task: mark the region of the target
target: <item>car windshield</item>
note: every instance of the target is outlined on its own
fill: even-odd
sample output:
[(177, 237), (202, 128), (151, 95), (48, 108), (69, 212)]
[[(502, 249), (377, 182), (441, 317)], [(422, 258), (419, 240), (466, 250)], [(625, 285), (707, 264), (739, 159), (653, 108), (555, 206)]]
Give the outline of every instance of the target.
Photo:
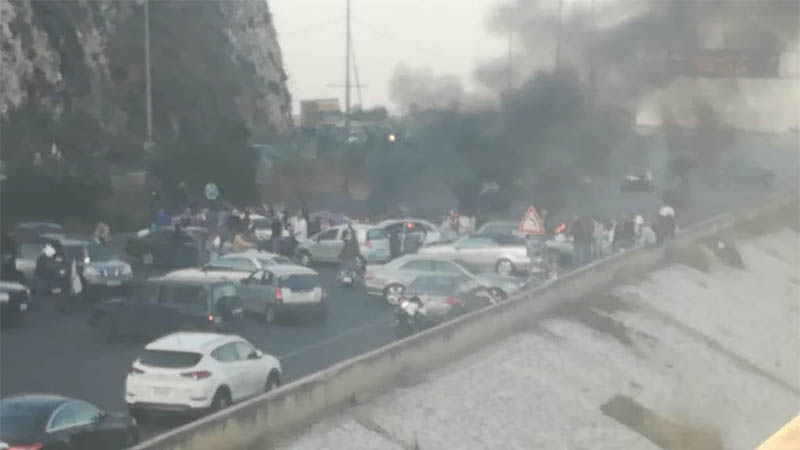
[(318, 275), (314, 274), (295, 274), (281, 277), (279, 280), (279, 284), (281, 287), (285, 287), (293, 291), (310, 290), (321, 286), (321, 281)]
[(140, 364), (153, 367), (168, 368), (187, 368), (195, 366), (202, 359), (202, 354), (190, 352), (155, 350), (145, 350), (139, 357)]
[(409, 286), (409, 291), (416, 293), (423, 293), (445, 295), (450, 295), (455, 291), (459, 280), (455, 277), (429, 276), (422, 276), (416, 278)]
[(89, 257), (91, 262), (99, 262), (108, 261), (114, 259), (114, 255), (111, 254), (106, 248), (101, 245), (97, 244), (88, 244), (88, 251)]
[(259, 260), (262, 266), (267, 266), (276, 264), (285, 265), (289, 265), (294, 264), (292, 260), (283, 256), (277, 256), (277, 255), (269, 259), (261, 259)]
[(462, 260), (456, 260), (455, 262), (463, 268), (469, 273), (472, 275), (476, 275), (482, 271), (476, 266), (472, 264)]

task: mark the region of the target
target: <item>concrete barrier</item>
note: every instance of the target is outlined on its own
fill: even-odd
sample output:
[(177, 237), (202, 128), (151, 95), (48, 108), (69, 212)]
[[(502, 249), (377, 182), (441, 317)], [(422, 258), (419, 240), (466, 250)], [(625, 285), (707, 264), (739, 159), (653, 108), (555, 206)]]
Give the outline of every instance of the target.
[(376, 393), (389, 388), (404, 378), (406, 374), (425, 370), (484, 345), (490, 341), (507, 336), (517, 329), (527, 326), (537, 317), (566, 301), (591, 301), (590, 294), (602, 291), (626, 274), (648, 272), (663, 263), (666, 252), (686, 247), (731, 228), (735, 225), (790, 206), (799, 200), (794, 190), (779, 194), (741, 212), (724, 214), (696, 225), (680, 233), (667, 246), (630, 251), (595, 262), (534, 291), (523, 293), (500, 304), (464, 316), (451, 322), (346, 361), (216, 414), (171, 431), (139, 445), (134, 449), (187, 450), (239, 449), (262, 448), (300, 430), (320, 417), (361, 400), (362, 396)]

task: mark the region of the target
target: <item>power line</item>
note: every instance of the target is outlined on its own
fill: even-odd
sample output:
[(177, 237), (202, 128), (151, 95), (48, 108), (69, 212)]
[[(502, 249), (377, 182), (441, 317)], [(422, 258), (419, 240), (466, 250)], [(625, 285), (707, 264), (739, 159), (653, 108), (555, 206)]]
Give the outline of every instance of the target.
[(288, 37), (291, 37), (304, 34), (324, 28), (333, 25), (341, 23), (344, 18), (343, 16), (337, 18), (324, 21), (301, 28), (295, 29), (285, 33), (279, 33), (279, 38), (284, 39)]
[(357, 23), (373, 34), (380, 37), (397, 42), (415, 50), (415, 51), (429, 54), (438, 58), (447, 58), (447, 55), (433, 51), (428, 47), (410, 42), (387, 33), (379, 28), (357, 19), (352, 19)]

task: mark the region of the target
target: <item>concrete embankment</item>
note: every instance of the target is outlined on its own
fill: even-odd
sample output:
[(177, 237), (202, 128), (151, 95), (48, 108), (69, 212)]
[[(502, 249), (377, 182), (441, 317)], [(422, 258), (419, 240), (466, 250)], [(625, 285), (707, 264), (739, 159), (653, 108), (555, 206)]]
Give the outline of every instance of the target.
[[(772, 423), (786, 402), (797, 401), (796, 354), (763, 350), (780, 339), (775, 323), (781, 323), (781, 337), (797, 313), (790, 294), (783, 294), (781, 306), (759, 316), (758, 302), (768, 302), (780, 292), (757, 287), (789, 282), (787, 273), (798, 266), (796, 245), (796, 226), (789, 234), (741, 245), (742, 256), (752, 279), (734, 271), (716, 279), (721, 251), (700, 250), (698, 244), (725, 234), (734, 243), (736, 233), (765, 231), (757, 227), (797, 215), (795, 192), (778, 195), (745, 212), (724, 215), (689, 228), (666, 247), (634, 251), (594, 263), (550, 285), (408, 339), (355, 358), (220, 413), (168, 433), (137, 447), (141, 449), (171, 449), (268, 448), (325, 416), (353, 404), (368, 403), (344, 412), (343, 419), (326, 419), (291, 448), (408, 448), (436, 434), (451, 437), (445, 441), (430, 440), (419, 448), (475, 448), (475, 442), (497, 436), (491, 448), (566, 448), (556, 437), (569, 435), (572, 419), (597, 431), (589, 437), (600, 439), (603, 433), (636, 428), (635, 419), (658, 425), (655, 430), (633, 432), (616, 448), (651, 448), (666, 436), (707, 436), (702, 426), (684, 434), (682, 424), (673, 414), (665, 416), (657, 400), (670, 395), (706, 399), (726, 417), (744, 412), (742, 401), (724, 400), (738, 392), (755, 407), (775, 411), (762, 414), (758, 425), (773, 430), (783, 422)], [(479, 396), (468, 381), (482, 373), (468, 364), (485, 362), (505, 370)], [(720, 394), (679, 382), (685, 373), (697, 373), (702, 365), (720, 384)], [(553, 425), (547, 441), (536, 440), (532, 433), (513, 438), (516, 427), (504, 429), (502, 423), (531, 428), (538, 419)], [(603, 420), (558, 406), (560, 398), (549, 398), (548, 379), (581, 410), (599, 410)], [(633, 358), (649, 346), (676, 341), (683, 344), (657, 352), (658, 364)], [(725, 303), (718, 293), (714, 302), (700, 303), (708, 294), (699, 287), (703, 283), (739, 296), (736, 303)], [(466, 354), (473, 355), (455, 363), (457, 377), (443, 384), (436, 372), (447, 361)], [(737, 334), (734, 326), (718, 332), (721, 323), (697, 321), (699, 317), (740, 319), (747, 332)], [(624, 307), (638, 295), (651, 297), (641, 318)], [(540, 404), (550, 405), (527, 419), (516, 414), (535, 413), (523, 406)], [(414, 384), (424, 379), (431, 381), (373, 398), (397, 385)], [(747, 372), (741, 378), (726, 376), (729, 365)], [(526, 381), (535, 383), (534, 398), (520, 390)], [(566, 342), (565, 347), (546, 348), (540, 339)], [(471, 429), (482, 434), (473, 441), (457, 436)], [(605, 425), (608, 419), (620, 424), (617, 428), (589, 427), (590, 422)], [(776, 251), (783, 264), (770, 262), (765, 249)], [(753, 435), (721, 427), (746, 441)], [(687, 283), (686, 270), (705, 274)], [(543, 360), (542, 367), (522, 365), (525, 360)], [(627, 350), (599, 337), (609, 334)], [(438, 413), (436, 400), (445, 405), (449, 399), (451, 406)], [(641, 388), (656, 379), (656, 392)], [(336, 447), (336, 435), (352, 437)], [(474, 420), (497, 424), (497, 428), (479, 426)], [(410, 398), (402, 397), (406, 390), (415, 392)], [(716, 443), (717, 434), (711, 432), (708, 439)], [(628, 390), (616, 386), (625, 379)], [(736, 406), (725, 414), (726, 404)]]

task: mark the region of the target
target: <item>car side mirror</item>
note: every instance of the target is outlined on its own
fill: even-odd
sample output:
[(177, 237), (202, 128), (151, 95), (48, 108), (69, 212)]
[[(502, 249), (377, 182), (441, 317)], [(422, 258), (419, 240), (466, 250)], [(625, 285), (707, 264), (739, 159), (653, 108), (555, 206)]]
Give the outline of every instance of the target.
[(263, 354), (260, 350), (256, 350), (252, 352), (251, 352), (249, 356), (248, 357), (249, 360), (257, 360), (262, 358)]

